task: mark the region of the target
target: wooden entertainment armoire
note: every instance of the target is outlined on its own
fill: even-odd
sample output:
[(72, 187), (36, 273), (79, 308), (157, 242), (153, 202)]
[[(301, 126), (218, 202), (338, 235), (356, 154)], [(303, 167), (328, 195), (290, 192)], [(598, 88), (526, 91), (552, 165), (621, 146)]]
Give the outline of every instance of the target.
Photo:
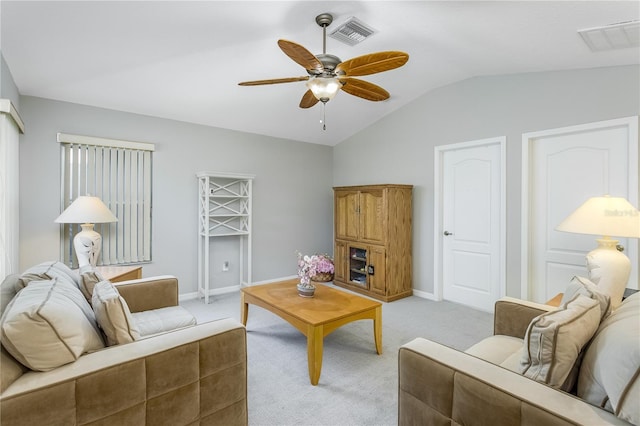
[(395, 300), (412, 295), (412, 185), (382, 184), (378, 185), (334, 187), (334, 257), (335, 269), (334, 284), (386, 302)]

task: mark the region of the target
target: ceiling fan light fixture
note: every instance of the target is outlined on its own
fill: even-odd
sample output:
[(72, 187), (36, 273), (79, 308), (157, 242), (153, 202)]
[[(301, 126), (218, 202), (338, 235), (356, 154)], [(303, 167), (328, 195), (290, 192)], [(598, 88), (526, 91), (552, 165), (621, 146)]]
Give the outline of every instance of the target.
[(308, 80), (306, 84), (316, 98), (321, 102), (325, 103), (334, 98), (341, 86), (339, 79), (335, 77), (315, 77)]

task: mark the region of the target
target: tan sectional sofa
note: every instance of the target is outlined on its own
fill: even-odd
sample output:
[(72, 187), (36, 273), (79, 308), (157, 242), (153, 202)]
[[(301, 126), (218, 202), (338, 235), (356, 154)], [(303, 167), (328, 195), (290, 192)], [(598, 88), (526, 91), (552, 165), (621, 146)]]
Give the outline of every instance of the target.
[[(109, 346), (83, 354), (74, 361), (46, 371), (30, 370), (16, 360), (3, 346), (0, 361), (0, 422), (3, 426), (20, 425), (242, 425), (248, 424), (247, 409), (247, 370), (246, 329), (238, 322), (231, 319), (223, 319), (140, 338), (130, 343)], [(116, 286), (132, 313), (178, 306), (178, 282), (174, 277), (166, 276), (120, 283)], [(11, 292), (3, 288), (1, 299), (3, 310), (8, 303)]]
[(510, 369), (510, 353), (521, 353), (526, 332), (534, 319), (557, 308), (510, 298), (503, 298), (496, 303), (495, 310), (494, 335), (469, 348), (469, 353), (459, 351), (419, 337), (399, 349), (399, 425), (581, 425), (638, 424), (640, 400), (640, 292), (627, 299), (612, 313), (601, 322), (577, 363), (577, 383), (571, 394), (553, 386), (529, 378)]

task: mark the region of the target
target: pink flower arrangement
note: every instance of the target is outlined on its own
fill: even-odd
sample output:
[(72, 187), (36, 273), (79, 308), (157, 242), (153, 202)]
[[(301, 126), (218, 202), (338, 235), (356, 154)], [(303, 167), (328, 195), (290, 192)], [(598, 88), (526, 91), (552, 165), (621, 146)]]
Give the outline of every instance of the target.
[(332, 257), (327, 254), (301, 255), (303, 254), (297, 251), (298, 259), (298, 275), (300, 278), (300, 283), (305, 286), (311, 287), (310, 280), (319, 273), (325, 273), (334, 274), (334, 265)]

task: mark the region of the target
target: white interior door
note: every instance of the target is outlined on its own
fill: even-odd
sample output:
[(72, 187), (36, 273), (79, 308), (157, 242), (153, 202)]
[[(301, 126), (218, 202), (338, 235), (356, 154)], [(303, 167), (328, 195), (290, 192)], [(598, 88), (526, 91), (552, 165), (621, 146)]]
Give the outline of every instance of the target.
[[(528, 289), (523, 289), (524, 297), (537, 302), (543, 302), (564, 291), (574, 275), (586, 276), (585, 255), (596, 247), (597, 236), (559, 232), (554, 229), (559, 223), (590, 197), (608, 194), (628, 198), (632, 204), (637, 205), (638, 186), (637, 161), (637, 130), (634, 143), (627, 121), (614, 120), (605, 122), (527, 134), (523, 140), (529, 145), (522, 148), (529, 154), (528, 165), (529, 175), (523, 179), (529, 186), (528, 203), (528, 236), (529, 242), (528, 275), (524, 281), (529, 283)], [(632, 260), (632, 275), (630, 283), (636, 289), (638, 260), (636, 240), (622, 238), (619, 243), (627, 248), (625, 252)]]
[(493, 143), (486, 145), (469, 147), (444, 152), (442, 166), (442, 225), (440, 238), (442, 238), (442, 266), (443, 298), (487, 311), (492, 312), (495, 301), (502, 296), (502, 280), (504, 267), (501, 254), (503, 226), (502, 199), (502, 156), (500, 143)]

